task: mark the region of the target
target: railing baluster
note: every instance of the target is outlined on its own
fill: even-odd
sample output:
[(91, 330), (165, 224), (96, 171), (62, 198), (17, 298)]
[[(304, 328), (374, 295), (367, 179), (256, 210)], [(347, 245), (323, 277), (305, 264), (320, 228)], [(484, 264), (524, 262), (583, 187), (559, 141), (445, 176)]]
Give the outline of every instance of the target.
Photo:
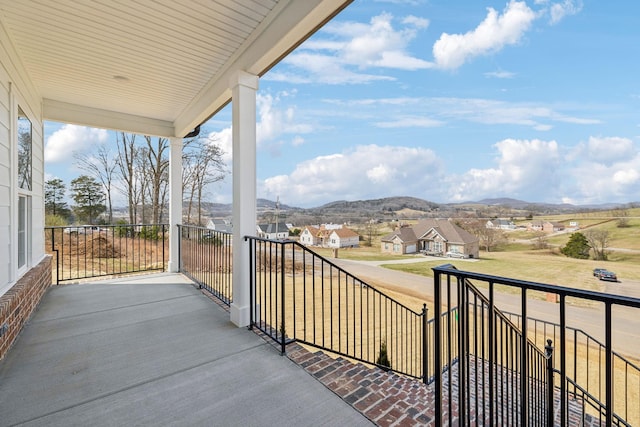
[(522, 404), (520, 405), (521, 411), (521, 425), (528, 425), (528, 406), (529, 398), (528, 394), (529, 374), (528, 367), (529, 365), (527, 348), (528, 340), (527, 317), (527, 296), (526, 289), (521, 289), (521, 311), (522, 315), (521, 336), (521, 348), (522, 346), (520, 365), (520, 397)]

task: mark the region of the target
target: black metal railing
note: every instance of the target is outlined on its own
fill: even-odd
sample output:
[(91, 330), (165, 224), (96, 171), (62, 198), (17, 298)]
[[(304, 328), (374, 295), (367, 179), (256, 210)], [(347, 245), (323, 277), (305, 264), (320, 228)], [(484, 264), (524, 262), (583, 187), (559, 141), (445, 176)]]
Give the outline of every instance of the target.
[(157, 270), (165, 270), (168, 254), (168, 224), (125, 224), (118, 225), (45, 227), (45, 237), (49, 251), (54, 256), (55, 280), (57, 284), (66, 281)]
[[(437, 320), (435, 330), (441, 332), (434, 337), (434, 346), (442, 351), (435, 353), (436, 375), (435, 384), (436, 406), (441, 408), (437, 416), (449, 426), (457, 420), (461, 425), (496, 425), (500, 424), (515, 425), (546, 426), (551, 412), (553, 393), (549, 394), (548, 384), (553, 376), (544, 347), (538, 348), (531, 342), (523, 338), (521, 330), (507, 318), (477, 289), (462, 277), (454, 281), (449, 275), (445, 283), (435, 284), (435, 300), (443, 304), (433, 306), (438, 320), (439, 307), (450, 309), (457, 306), (459, 313), (455, 323), (442, 324)], [(441, 370), (439, 375), (437, 365), (445, 368), (448, 364), (454, 367), (449, 370)], [(548, 354), (553, 349), (548, 345)]]
[[(614, 398), (614, 390), (619, 386), (629, 389), (630, 384), (618, 384), (619, 379), (614, 374), (613, 326), (613, 307), (640, 309), (640, 300), (633, 298), (517, 280), (456, 270), (451, 264), (434, 268), (434, 300), (436, 327), (435, 347), (443, 349), (435, 354), (435, 381), (436, 425), (451, 423), (452, 409), (456, 410), (460, 425), (470, 425), (473, 415), (482, 420), (482, 402), (488, 405), (485, 424), (492, 425), (505, 424), (534, 425), (540, 422), (546, 425), (569, 425), (570, 406), (584, 412), (584, 405), (593, 406), (592, 399), (597, 400), (599, 416), (605, 425), (629, 425), (624, 415), (630, 408), (631, 404), (618, 403)], [(595, 301), (603, 305), (604, 347), (599, 353), (601, 358), (602, 392), (597, 399), (577, 383), (572, 387), (567, 356), (571, 353), (567, 312), (567, 298)], [(546, 369), (542, 368), (543, 358), (551, 352), (542, 353), (531, 338), (532, 328), (528, 319), (529, 294), (536, 291), (558, 295), (559, 328), (553, 343), (559, 364), (555, 366), (547, 360)], [(520, 322), (517, 326), (497, 310), (495, 291), (496, 285), (517, 289), (520, 294)], [(459, 353), (450, 353), (444, 344), (449, 340), (449, 325), (443, 325), (437, 314), (454, 306), (462, 307), (456, 327), (459, 340)], [(458, 360), (456, 376), (441, 372), (442, 368), (454, 358)], [(557, 416), (552, 416), (556, 399), (558, 403)], [(547, 393), (543, 394), (541, 387), (546, 380)], [(487, 372), (486, 379), (477, 372), (481, 369)], [(636, 395), (634, 402), (636, 408), (640, 403)], [(556, 384), (552, 394), (549, 389)], [(504, 398), (509, 400), (505, 407)]]
[[(566, 333), (567, 340), (566, 365), (567, 389), (570, 394), (584, 402), (588, 407), (584, 414), (590, 414), (602, 422), (606, 413), (602, 403), (605, 399), (604, 391), (605, 381), (604, 371), (605, 367), (606, 347), (602, 342), (580, 328), (566, 326)], [(613, 364), (613, 375), (615, 383), (625, 385), (614, 391), (614, 401), (619, 417), (614, 414), (613, 425), (631, 425), (640, 423), (640, 367), (618, 352), (612, 350)], [(560, 325), (552, 321), (528, 317), (529, 329), (529, 339), (533, 341), (539, 346), (542, 342), (544, 337), (549, 337), (555, 341), (559, 340), (560, 332)], [(519, 327), (522, 322), (522, 316), (517, 313), (503, 312), (507, 317)], [(556, 352), (554, 364), (560, 366), (560, 354)]]
[(230, 305), (233, 297), (232, 292), (232, 234), (195, 226), (179, 225), (179, 270), (199, 284), (200, 288), (206, 289), (226, 305)]
[[(246, 236), (250, 244), (251, 298), (252, 303), (251, 318), (252, 326), (260, 329), (281, 345), (281, 351), (285, 353), (285, 347), (289, 342), (296, 341), (356, 360), (371, 364), (428, 382), (433, 375), (429, 330), (433, 335), (433, 323), (428, 323), (426, 304), (419, 313), (398, 302), (324, 258), (296, 242), (288, 241), (275, 241)], [(445, 315), (444, 323), (452, 319), (454, 315)]]

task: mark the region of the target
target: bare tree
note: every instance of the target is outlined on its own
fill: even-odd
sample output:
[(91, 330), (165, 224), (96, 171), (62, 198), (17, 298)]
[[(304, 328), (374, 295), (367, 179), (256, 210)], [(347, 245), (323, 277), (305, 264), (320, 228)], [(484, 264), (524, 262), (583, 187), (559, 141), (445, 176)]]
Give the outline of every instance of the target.
[(541, 231), (536, 231), (535, 234), (534, 238), (532, 239), (533, 245), (532, 243), (533, 249), (537, 249), (539, 250), (544, 249), (548, 249), (549, 246), (547, 234)]
[(629, 215), (630, 217), (629, 209), (622, 207), (621, 207), (614, 212), (614, 216), (618, 217), (616, 221), (618, 229), (619, 228), (625, 228), (630, 226), (629, 221)]
[(168, 184), (168, 170), (169, 162), (167, 154), (169, 147), (169, 141), (167, 138), (144, 136), (146, 144), (145, 154), (149, 181), (147, 185), (147, 189), (149, 193), (152, 212), (151, 222), (155, 224), (159, 223), (161, 219), (161, 214), (166, 204), (166, 188)]
[(462, 228), (473, 234), (478, 238), (480, 246), (485, 248), (485, 251), (489, 252), (497, 246), (505, 242), (506, 238), (504, 233), (502, 230), (486, 227), (486, 221), (473, 219), (469, 219), (464, 221), (458, 221), (457, 224)]
[(113, 205), (112, 198), (114, 178), (116, 174), (117, 164), (114, 160), (112, 154), (104, 145), (100, 145), (95, 155), (81, 154), (75, 154), (76, 165), (87, 173), (97, 181), (101, 183), (105, 191), (106, 195), (108, 222), (110, 225), (113, 221)]
[(227, 172), (222, 159), (223, 152), (217, 144), (212, 140), (200, 138), (186, 140), (183, 152), (183, 193), (188, 196), (187, 217), (190, 223), (193, 205), (195, 200), (197, 208), (197, 224), (202, 225), (202, 203), (205, 192), (208, 185), (222, 180)]
[(610, 236), (608, 230), (598, 229), (587, 229), (583, 233), (592, 249), (594, 254), (593, 258), (596, 260), (607, 260), (608, 257), (606, 249), (607, 249), (610, 241)]
[(137, 179), (136, 166), (136, 154), (138, 150), (136, 146), (136, 134), (129, 134), (122, 132), (117, 134), (117, 143), (118, 155), (115, 162), (119, 176), (122, 180), (124, 186), (118, 189), (127, 197), (130, 224), (135, 224), (137, 221), (137, 207), (140, 200), (140, 194), (139, 183)]

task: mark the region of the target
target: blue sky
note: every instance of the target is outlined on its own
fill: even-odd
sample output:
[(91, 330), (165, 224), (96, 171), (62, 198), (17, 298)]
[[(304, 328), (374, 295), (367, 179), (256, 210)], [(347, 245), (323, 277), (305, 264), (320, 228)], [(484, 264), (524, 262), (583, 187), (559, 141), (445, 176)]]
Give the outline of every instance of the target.
[[(310, 207), (337, 200), (356, 200), (394, 196), (414, 196), (440, 203), (507, 197), (536, 202), (587, 204), (640, 202), (640, 31), (637, 27), (640, 5), (636, 2), (613, 3), (594, 0), (529, 0), (523, 1), (431, 0), (357, 0), (261, 79), (258, 95), (258, 196), (295, 206)], [(69, 161), (69, 151), (88, 152), (98, 144), (114, 142), (112, 132), (47, 122), (45, 155), (47, 178), (59, 177), (68, 182), (80, 173)], [(227, 107), (203, 126), (205, 134), (226, 151), (225, 161), (231, 164), (231, 109)], [(231, 175), (208, 191), (209, 201), (231, 203)]]

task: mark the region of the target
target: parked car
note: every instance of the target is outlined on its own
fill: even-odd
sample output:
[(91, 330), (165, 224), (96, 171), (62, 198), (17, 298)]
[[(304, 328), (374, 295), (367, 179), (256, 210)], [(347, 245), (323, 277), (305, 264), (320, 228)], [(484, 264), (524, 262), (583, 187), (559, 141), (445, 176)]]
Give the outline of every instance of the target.
[(466, 256), (462, 253), (456, 252), (447, 252), (446, 255), (447, 257), (458, 258), (463, 258)]
[(593, 271), (593, 276), (598, 277), (600, 277), (600, 274), (605, 271), (607, 271), (606, 269), (602, 268), (595, 268)]
[(605, 281), (612, 281), (616, 282), (618, 281), (617, 277), (615, 273), (607, 270), (603, 270), (605, 271), (600, 272), (599, 279)]

